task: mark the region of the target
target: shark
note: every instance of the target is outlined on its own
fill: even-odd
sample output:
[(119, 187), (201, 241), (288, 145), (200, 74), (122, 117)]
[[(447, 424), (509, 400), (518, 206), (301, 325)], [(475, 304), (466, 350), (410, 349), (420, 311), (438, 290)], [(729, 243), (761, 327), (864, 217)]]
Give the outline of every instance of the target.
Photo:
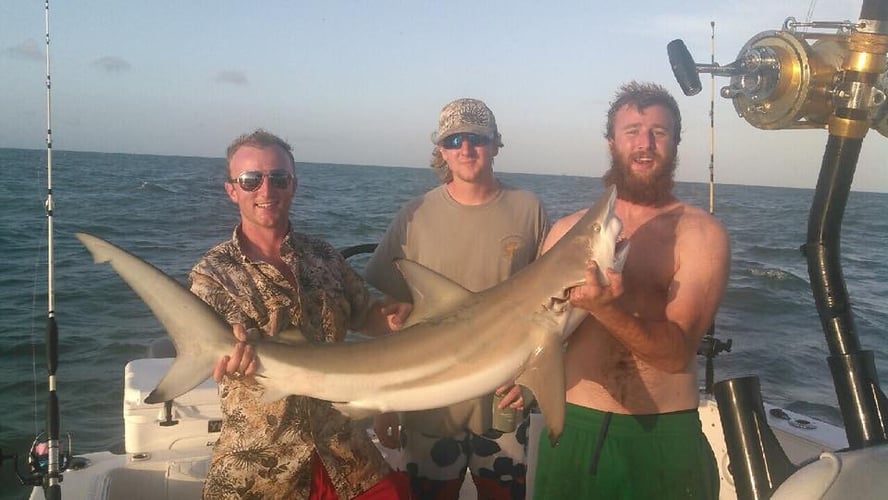
[[(628, 244), (617, 244), (622, 224), (614, 212), (616, 189), (611, 187), (552, 248), (508, 279), (481, 292), (472, 292), (429, 269), (408, 259), (394, 262), (404, 276), (414, 298), (414, 308), (400, 331), (366, 340), (332, 343), (260, 341), (253, 343), (259, 363), (255, 379), (264, 387), (263, 399), (269, 401), (290, 395), (304, 395), (332, 402), (341, 411), (356, 420), (381, 412), (424, 410), (448, 406), (488, 394), (506, 383), (516, 382), (530, 391), (540, 407), (551, 443), (556, 443), (562, 432), (565, 412), (564, 341), (588, 314), (569, 305), (569, 288), (585, 283), (585, 271), (593, 260), (599, 265), (599, 280), (607, 285), (606, 268), (621, 269), (627, 257)], [(75, 233), (98, 263), (108, 262), (145, 303), (166, 330), (176, 348), (176, 359), (144, 402), (151, 404), (172, 400), (210, 378), (215, 363), (235, 345), (230, 324), (176, 280), (144, 260), (111, 243), (87, 233)]]

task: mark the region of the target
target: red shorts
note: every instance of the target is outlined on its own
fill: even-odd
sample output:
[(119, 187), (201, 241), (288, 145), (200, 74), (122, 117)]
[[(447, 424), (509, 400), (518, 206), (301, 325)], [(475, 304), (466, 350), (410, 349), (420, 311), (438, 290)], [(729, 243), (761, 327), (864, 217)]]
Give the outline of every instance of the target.
[[(369, 489), (356, 496), (354, 500), (374, 500), (411, 499), (409, 478), (406, 473), (398, 471), (392, 471)], [(317, 452), (313, 452), (311, 461), (312, 471), (311, 486), (309, 500), (339, 500), (338, 496), (330, 478)]]

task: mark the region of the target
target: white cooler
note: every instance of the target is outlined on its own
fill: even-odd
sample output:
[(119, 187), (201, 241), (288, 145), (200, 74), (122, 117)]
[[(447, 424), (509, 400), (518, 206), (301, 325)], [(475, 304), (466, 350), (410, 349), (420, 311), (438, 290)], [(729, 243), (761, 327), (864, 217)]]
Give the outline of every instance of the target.
[(145, 404), (144, 400), (157, 384), (172, 363), (173, 358), (151, 358), (134, 360), (128, 363), (125, 368), (123, 412), (125, 425), (125, 450), (130, 454), (212, 447), (218, 435), (221, 425), (221, 414), (217, 383), (211, 379), (172, 401), (170, 419), (165, 418), (164, 404)]

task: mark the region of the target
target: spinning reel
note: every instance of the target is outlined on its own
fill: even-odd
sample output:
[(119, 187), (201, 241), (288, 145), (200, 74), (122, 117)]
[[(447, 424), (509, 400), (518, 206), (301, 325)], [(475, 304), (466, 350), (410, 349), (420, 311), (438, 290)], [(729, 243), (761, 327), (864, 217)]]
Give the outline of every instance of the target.
[[(49, 472), (49, 444), (44, 432), (42, 432), (35, 437), (27, 456), (28, 470), (27, 474), (19, 470), (18, 455), (3, 455), (0, 450), (0, 464), (6, 459), (12, 459), (15, 473), (22, 485), (29, 486), (40, 486)], [(59, 471), (63, 472), (70, 468), (77, 469), (83, 466), (83, 458), (73, 457), (71, 438), (69, 433), (66, 440), (60, 443), (61, 450), (58, 455), (59, 463)]]
[[(49, 443), (45, 437), (45, 433), (42, 432), (35, 437), (28, 455), (28, 463), (31, 477), (43, 477), (48, 473), (49, 451)], [(72, 446), (70, 434), (68, 433), (66, 441), (61, 441), (60, 446), (61, 450), (58, 455), (59, 461), (59, 469), (61, 473), (67, 469), (72, 456)]]
[[(667, 47), (670, 64), (685, 95), (694, 95), (702, 89), (699, 72), (730, 77), (730, 83), (720, 89), (720, 96), (732, 100), (736, 112), (754, 127), (767, 130), (782, 129), (829, 128), (834, 135), (863, 137), (868, 126), (888, 138), (888, 66), (885, 61), (888, 50), (888, 27), (879, 21), (865, 20), (855, 23), (849, 21), (800, 23), (790, 16), (779, 31), (764, 31), (754, 36), (744, 45), (735, 61), (727, 65), (695, 63), (683, 41), (679, 39), (671, 41)], [(836, 118), (836, 110), (842, 110)]]

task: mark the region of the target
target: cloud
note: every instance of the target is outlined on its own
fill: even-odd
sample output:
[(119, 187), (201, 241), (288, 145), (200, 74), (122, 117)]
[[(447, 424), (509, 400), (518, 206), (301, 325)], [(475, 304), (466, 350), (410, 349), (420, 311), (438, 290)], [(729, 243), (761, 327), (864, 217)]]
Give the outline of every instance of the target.
[(93, 61), (92, 65), (97, 68), (101, 69), (108, 73), (121, 73), (129, 71), (131, 67), (130, 63), (121, 58), (114, 56), (106, 56)]
[(237, 85), (247, 85), (248, 81), (245, 75), (241, 71), (227, 70), (223, 70), (216, 74), (214, 80), (216, 83)]
[(3, 53), (15, 58), (28, 60), (41, 61), (45, 59), (45, 54), (37, 42), (33, 39), (28, 39), (23, 42), (15, 46), (4, 49)]

